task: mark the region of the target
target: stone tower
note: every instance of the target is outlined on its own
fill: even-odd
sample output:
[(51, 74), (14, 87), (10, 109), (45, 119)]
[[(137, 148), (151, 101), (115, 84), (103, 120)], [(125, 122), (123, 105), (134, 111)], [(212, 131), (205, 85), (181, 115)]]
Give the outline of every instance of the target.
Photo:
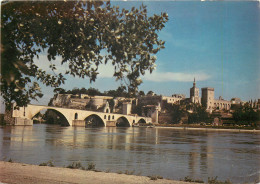
[(207, 88), (202, 88), (202, 96), (201, 103), (202, 101), (202, 106), (206, 107), (206, 109), (212, 111), (212, 110), (214, 106), (214, 88), (205, 87)]
[(194, 77), (193, 87), (191, 88), (190, 89), (190, 101), (193, 103), (200, 103), (199, 90), (200, 89), (196, 87), (196, 82)]
[(124, 102), (123, 105), (123, 113), (124, 115), (128, 115), (131, 114), (131, 110), (132, 104), (127, 102)]

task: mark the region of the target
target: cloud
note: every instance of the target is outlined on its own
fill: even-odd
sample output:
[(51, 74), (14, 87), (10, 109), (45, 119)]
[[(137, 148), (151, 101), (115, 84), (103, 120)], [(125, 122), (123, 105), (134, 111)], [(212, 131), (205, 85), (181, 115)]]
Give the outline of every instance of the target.
[(98, 69), (99, 75), (98, 73), (98, 78), (112, 78), (114, 73), (114, 66), (110, 63), (106, 63), (108, 64), (103, 64), (99, 65)]
[(172, 33), (163, 29), (160, 33), (159, 35), (160, 39), (168, 41), (171, 40), (171, 42), (173, 37)]
[(194, 80), (194, 76), (196, 79), (196, 81), (203, 81), (209, 79), (211, 76), (205, 73), (201, 72), (188, 73), (182, 72), (156, 72), (156, 71), (151, 74), (146, 74), (143, 78), (144, 80), (156, 82), (167, 82), (171, 81), (184, 82), (189, 82)]
[[(194, 80), (194, 76), (196, 79), (196, 81), (203, 81), (207, 80), (212, 77), (210, 75), (200, 71), (190, 73), (186, 72), (159, 72), (155, 71), (151, 74), (147, 72), (146, 73), (142, 78), (144, 81), (163, 82), (175, 81), (182, 82), (190, 82)], [(99, 65), (98, 73), (99, 72), (98, 78), (112, 78), (114, 73), (114, 66), (110, 63), (105, 64), (107, 65), (103, 64)]]
[[(196, 78), (196, 81), (203, 81), (209, 79), (211, 76), (203, 72), (197, 71), (199, 72), (194, 72), (190, 73), (186, 72), (159, 72), (155, 71), (151, 74), (147, 72), (146, 73), (142, 78), (144, 80), (156, 82), (166, 82), (173, 81), (184, 82), (188, 82), (193, 81), (194, 77)], [(41, 68), (49, 72), (51, 72), (50, 68), (49, 67), (50, 64), (55, 64), (57, 68), (57, 72), (60, 73), (65, 73), (66, 69), (68, 69), (68, 65), (69, 64), (65, 63), (62, 65), (60, 64), (61, 60), (61, 57), (57, 57), (55, 61), (49, 62), (45, 54), (41, 54), (43, 55), (40, 55), (38, 60), (36, 60), (35, 64), (39, 66)], [(114, 70), (114, 66), (109, 62), (106, 64), (100, 64), (98, 70), (98, 78), (113, 78)]]

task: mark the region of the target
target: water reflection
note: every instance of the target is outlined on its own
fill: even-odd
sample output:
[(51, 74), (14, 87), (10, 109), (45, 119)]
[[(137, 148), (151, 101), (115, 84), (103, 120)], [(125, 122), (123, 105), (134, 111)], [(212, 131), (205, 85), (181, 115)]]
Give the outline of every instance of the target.
[(217, 176), (222, 180), (231, 179), (234, 183), (253, 182), (258, 179), (260, 167), (259, 158), (260, 153), (259, 146), (259, 134), (249, 133), (217, 132), (178, 130), (163, 128), (141, 128), (131, 127), (127, 128), (113, 127), (88, 128), (82, 127), (62, 127), (55, 125), (42, 125), (8, 127), (0, 128), (0, 158), (11, 158), (16, 161), (34, 164), (38, 164), (52, 159), (56, 166), (62, 166), (67, 165), (74, 161), (79, 161), (86, 166), (88, 162), (94, 162), (97, 168), (105, 171), (109, 169), (113, 172), (128, 170), (130, 171), (135, 170), (135, 174), (150, 175), (157, 174), (166, 178), (179, 179), (188, 176), (207, 180), (207, 177), (212, 177)]

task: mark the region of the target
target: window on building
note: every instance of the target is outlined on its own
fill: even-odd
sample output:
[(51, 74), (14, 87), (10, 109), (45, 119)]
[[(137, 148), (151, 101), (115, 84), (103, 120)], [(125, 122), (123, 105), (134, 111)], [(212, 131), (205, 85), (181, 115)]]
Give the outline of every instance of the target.
[(104, 115), (104, 119), (106, 119), (106, 115)]
[(108, 120), (110, 120), (110, 114), (108, 117)]
[(75, 120), (78, 119), (78, 115), (79, 114), (75, 113), (75, 117), (74, 118)]

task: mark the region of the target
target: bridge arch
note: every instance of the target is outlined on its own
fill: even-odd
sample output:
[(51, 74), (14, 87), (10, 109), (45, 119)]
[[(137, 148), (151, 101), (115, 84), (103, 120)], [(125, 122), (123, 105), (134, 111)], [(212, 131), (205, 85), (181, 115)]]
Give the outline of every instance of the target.
[(129, 121), (126, 117), (123, 116), (119, 117), (116, 121), (116, 126), (119, 127), (130, 127), (131, 125)]
[[(60, 111), (59, 110), (59, 109), (48, 107), (41, 107), (43, 108), (35, 109), (35, 111), (28, 117), (31, 119), (32, 119), (40, 112), (44, 110), (47, 110), (46, 113), (50, 113), (48, 114), (54, 116), (46, 120), (49, 121), (55, 121), (54, 115), (56, 115), (58, 116), (56, 120), (57, 121), (59, 122), (57, 123), (63, 126), (70, 126), (70, 122), (68, 116), (67, 118), (65, 114)], [(48, 111), (49, 110), (51, 111)], [(53, 113), (54, 111), (54, 114)]]
[(84, 119), (85, 123), (85, 126), (88, 127), (103, 127), (105, 126), (105, 122), (103, 120), (99, 115), (95, 114), (91, 114), (89, 115)]
[(144, 118), (140, 118), (138, 122), (138, 123), (145, 124), (147, 123)]

